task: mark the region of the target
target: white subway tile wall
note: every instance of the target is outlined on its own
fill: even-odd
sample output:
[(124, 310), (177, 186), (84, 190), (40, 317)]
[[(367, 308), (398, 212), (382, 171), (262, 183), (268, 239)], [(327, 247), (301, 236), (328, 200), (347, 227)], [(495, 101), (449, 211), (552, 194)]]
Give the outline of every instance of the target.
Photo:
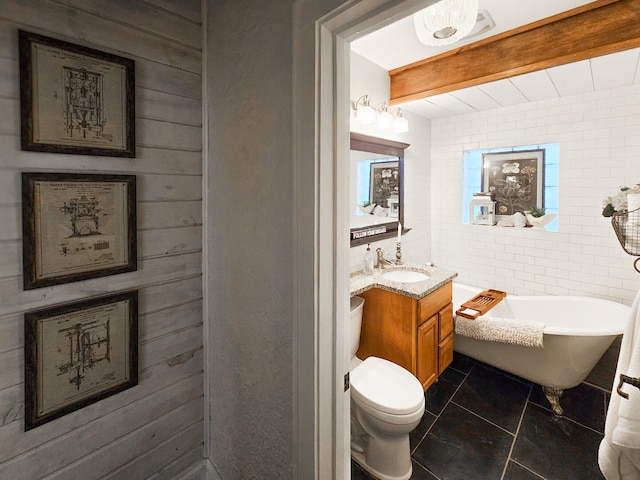
[[(603, 198), (614, 194), (622, 185), (632, 185), (640, 181), (640, 85), (620, 88), (433, 120), (431, 124), (431, 200), (430, 259), (439, 265), (458, 271), (460, 282), (522, 294), (583, 295), (631, 303), (640, 287), (640, 275), (632, 268), (635, 258), (625, 253), (619, 244), (609, 219), (601, 216)], [(537, 144), (560, 143), (559, 188), (559, 232), (547, 232), (477, 225), (462, 225), (463, 151)], [(410, 194), (406, 201), (413, 201)]]

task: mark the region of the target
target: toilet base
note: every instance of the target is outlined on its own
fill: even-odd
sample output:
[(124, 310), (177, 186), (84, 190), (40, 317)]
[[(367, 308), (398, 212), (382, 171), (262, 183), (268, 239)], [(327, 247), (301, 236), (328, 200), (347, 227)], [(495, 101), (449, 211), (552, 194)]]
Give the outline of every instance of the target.
[[(409, 480), (412, 474), (412, 464), (410, 456), (409, 437), (408, 435), (394, 439), (390, 445), (388, 440), (384, 444), (374, 441), (369, 443), (365, 452), (359, 452), (353, 449), (351, 451), (351, 457), (362, 469), (377, 479), (382, 480)], [(394, 465), (370, 465), (366, 459), (367, 454), (372, 459), (379, 462), (382, 460), (388, 462), (394, 463)], [(390, 455), (390, 451), (395, 452), (395, 455)], [(390, 476), (390, 472), (395, 472), (391, 475)]]

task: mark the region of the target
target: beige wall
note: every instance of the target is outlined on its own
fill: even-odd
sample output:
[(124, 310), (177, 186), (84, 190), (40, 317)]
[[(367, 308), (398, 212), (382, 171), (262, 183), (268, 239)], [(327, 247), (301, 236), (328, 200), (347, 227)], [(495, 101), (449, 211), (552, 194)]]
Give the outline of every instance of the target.
[[(201, 242), (202, 219), (201, 84), (201, 17), (199, 0), (175, 2), (166, 0), (91, 2), (75, 0), (7, 0), (0, 11), (0, 137), (0, 319), (0, 478), (32, 480), (45, 477), (53, 479), (142, 478), (170, 479), (202, 459), (203, 421)], [(17, 32), (18, 28), (134, 59), (136, 70), (136, 159), (27, 152), (20, 151), (19, 82)], [(134, 173), (137, 177), (138, 211), (138, 271), (129, 273), (28, 291), (22, 291), (20, 172)], [(24, 312), (132, 289), (139, 290), (139, 385), (135, 387), (24, 433), (23, 368), (23, 318)]]
[[(318, 301), (323, 293), (326, 298), (335, 287), (331, 282), (317, 284), (336, 263), (335, 255), (318, 266), (322, 254), (330, 250), (315, 230), (323, 222), (316, 213), (332, 205), (317, 206), (320, 183), (331, 182), (318, 164), (317, 120), (330, 129), (335, 115), (319, 120), (316, 101), (330, 101), (330, 91), (316, 96), (317, 29), (316, 20), (344, 2), (340, 0), (238, 1), (210, 1), (208, 5), (206, 56), (207, 115), (207, 242), (208, 308), (206, 338), (210, 348), (207, 362), (210, 423), (207, 453), (213, 467), (222, 479), (269, 478), (311, 478), (320, 471), (320, 478), (344, 478), (334, 472), (332, 436), (334, 432), (334, 359), (326, 358), (326, 337), (330, 337), (334, 320), (328, 316), (319, 319), (318, 311), (330, 311), (333, 307)], [(318, 406), (322, 388), (332, 396)]]
[(209, 223), (209, 356), (211, 461), (222, 478), (289, 478), (291, 474), (293, 428), (292, 395), (293, 262), (292, 255), (293, 180), (292, 135), (292, 40), (292, 1), (230, 2), (210, 2), (209, 9), (207, 55), (207, 91), (209, 126), (207, 219)]

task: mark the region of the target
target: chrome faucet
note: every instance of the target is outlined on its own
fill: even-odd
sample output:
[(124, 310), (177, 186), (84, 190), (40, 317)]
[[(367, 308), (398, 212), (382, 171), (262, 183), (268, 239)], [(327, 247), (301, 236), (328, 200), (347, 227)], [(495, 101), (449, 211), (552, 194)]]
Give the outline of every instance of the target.
[(375, 267), (378, 268), (384, 268), (384, 264), (393, 265), (393, 264), (394, 263), (384, 258), (384, 252), (381, 248), (377, 248), (376, 251), (377, 257), (377, 261)]

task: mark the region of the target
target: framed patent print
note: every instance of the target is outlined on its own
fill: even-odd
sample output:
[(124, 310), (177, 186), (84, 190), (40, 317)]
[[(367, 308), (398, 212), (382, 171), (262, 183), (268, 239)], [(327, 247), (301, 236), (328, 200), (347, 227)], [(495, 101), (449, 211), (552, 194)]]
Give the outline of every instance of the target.
[(137, 270), (136, 235), (136, 177), (131, 175), (49, 173), (22, 173), (23, 285), (26, 290)]
[(132, 291), (35, 311), (25, 314), (25, 430), (31, 429), (136, 385), (138, 381), (138, 291)]
[(23, 150), (73, 154), (131, 157), (135, 157), (135, 80), (134, 61), (126, 58), (32, 33), (19, 30), (19, 41), (21, 116), (21, 146)]
[(491, 193), (495, 197), (496, 203), (496, 214), (501, 215), (511, 215), (515, 213), (530, 210), (532, 206), (539, 208), (544, 207), (544, 178), (543, 174), (545, 149), (523, 151), (486, 153), (483, 154), (482, 184), (483, 192)]

